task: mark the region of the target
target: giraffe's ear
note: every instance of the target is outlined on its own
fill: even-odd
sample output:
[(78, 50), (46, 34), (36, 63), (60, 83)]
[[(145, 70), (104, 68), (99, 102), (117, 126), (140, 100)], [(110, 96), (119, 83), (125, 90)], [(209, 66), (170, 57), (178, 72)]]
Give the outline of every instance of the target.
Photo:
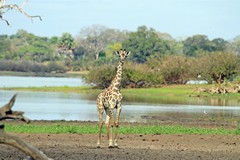
[(129, 56), (131, 52), (130, 50), (128, 53), (127, 51), (127, 56)]
[(120, 54), (119, 51), (115, 51), (115, 52), (118, 56)]

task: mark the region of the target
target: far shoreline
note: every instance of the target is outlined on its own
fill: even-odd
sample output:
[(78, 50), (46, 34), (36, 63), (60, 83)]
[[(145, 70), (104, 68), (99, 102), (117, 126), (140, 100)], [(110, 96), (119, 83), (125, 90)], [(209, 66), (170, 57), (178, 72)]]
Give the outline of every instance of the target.
[(77, 71), (75, 72), (71, 71), (63, 73), (51, 72), (53, 73), (39, 72), (21, 72), (5, 71), (0, 71), (0, 76), (22, 76), (31, 77), (29, 76), (34, 77), (78, 77), (80, 78), (84, 76), (85, 74), (86, 76), (87, 71)]

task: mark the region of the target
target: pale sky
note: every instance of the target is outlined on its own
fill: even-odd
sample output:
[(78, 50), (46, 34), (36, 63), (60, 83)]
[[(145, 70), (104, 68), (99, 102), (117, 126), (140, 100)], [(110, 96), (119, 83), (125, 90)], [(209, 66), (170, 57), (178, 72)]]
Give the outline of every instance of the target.
[[(150, 28), (151, 27), (160, 32), (166, 32), (178, 39), (187, 37), (198, 34), (207, 35), (209, 39), (218, 38), (223, 38), (226, 40), (230, 40), (240, 34), (240, 0), (29, 0), (25, 7), (24, 6), (25, 11), (31, 15), (41, 15), (43, 22), (33, 18), (33, 22), (21, 14), (14, 11), (10, 11), (2, 16), (10, 22), (11, 27), (7, 26), (4, 21), (0, 21), (0, 34), (15, 34), (17, 30), (22, 29), (39, 36), (45, 36), (49, 37), (54, 36), (61, 36), (64, 31), (70, 33), (74, 36), (77, 36), (82, 28), (94, 25), (102, 25), (107, 27), (121, 30), (136, 31), (138, 27), (144, 25)], [(18, 3), (24, 0), (7, 0), (8, 3)]]

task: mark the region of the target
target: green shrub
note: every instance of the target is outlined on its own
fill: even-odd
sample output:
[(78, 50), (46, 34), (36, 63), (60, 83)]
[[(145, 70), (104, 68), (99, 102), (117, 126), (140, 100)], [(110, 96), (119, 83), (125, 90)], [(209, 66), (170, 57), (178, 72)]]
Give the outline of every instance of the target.
[[(140, 87), (146, 87), (155, 85), (163, 83), (162, 82), (162, 76), (158, 74), (152, 70), (144, 64), (126, 63), (123, 68), (123, 73), (121, 82), (121, 86), (124, 88), (129, 87), (135, 88)], [(90, 71), (86, 78), (86, 82), (91, 84), (92, 83), (96, 85), (97, 87), (101, 88), (105, 88), (109, 86), (116, 73), (116, 66), (110, 65), (103, 65), (99, 67), (96, 67)]]
[(127, 87), (137, 88), (142, 87), (148, 87), (156, 85), (162, 84), (163, 80), (163, 77), (157, 72), (156, 72), (150, 68), (145, 64), (127, 63), (123, 70), (123, 74), (122, 85), (124, 88)]
[(100, 88), (104, 88), (108, 87), (111, 82), (112, 78), (113, 79), (115, 71), (115, 67), (114, 67), (111, 65), (101, 65), (103, 66), (93, 68), (88, 74), (85, 78), (85, 81), (90, 84), (94, 84), (98, 87)]
[(45, 69), (46, 67), (46, 72), (48, 72), (49, 73), (54, 71), (58, 73), (62, 73), (66, 72), (67, 69), (63, 63), (59, 62), (49, 62), (48, 64), (47, 62)]
[(155, 70), (155, 72), (162, 76), (164, 83), (169, 84), (182, 84), (186, 82), (188, 80), (195, 79), (193, 78), (197, 77), (198, 71), (196, 70), (195, 69), (196, 62), (194, 58), (183, 56), (185, 55), (165, 55), (163, 56), (154, 57), (150, 59), (149, 59), (147, 63), (149, 67), (150, 67)]
[(240, 61), (239, 56), (231, 52), (213, 52), (211, 53), (205, 53), (198, 57), (198, 70), (204, 78), (210, 82), (213, 81), (219, 84), (224, 82), (226, 80), (232, 80), (235, 76), (239, 75), (239, 71)]

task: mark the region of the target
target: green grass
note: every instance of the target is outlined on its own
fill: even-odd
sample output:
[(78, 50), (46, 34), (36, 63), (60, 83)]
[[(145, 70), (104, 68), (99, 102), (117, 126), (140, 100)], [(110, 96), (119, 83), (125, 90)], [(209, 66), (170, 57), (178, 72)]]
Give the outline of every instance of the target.
[[(198, 88), (196, 87), (205, 88), (210, 88), (214, 85), (210, 84), (207, 84), (209, 85), (203, 84), (205, 85), (175, 85), (163, 86), (160, 88), (148, 88), (130, 89), (122, 89), (122, 92), (126, 94), (133, 94), (137, 95), (142, 94), (149, 96), (161, 95), (176, 96), (183, 96), (196, 95), (199, 93), (195, 92), (194, 91)], [(227, 95), (231, 96), (239, 96), (239, 94), (237, 93), (232, 93)], [(224, 95), (220, 94), (214, 94), (210, 96), (218, 96), (220, 97)], [(205, 93), (201, 93), (202, 96), (206, 96), (211, 94)]]
[(176, 125), (178, 126), (149, 126), (133, 127), (123, 127), (121, 130), (122, 133), (128, 133), (145, 134), (234, 134), (234, 132), (230, 130), (228, 130), (221, 128), (213, 129), (207, 128), (191, 127), (187, 127)]
[(11, 124), (7, 124), (6, 126), (5, 124), (5, 130), (6, 132), (21, 133), (56, 133), (54, 134), (63, 133), (96, 133), (97, 131), (97, 126), (91, 125), (81, 125), (83, 126), (75, 125), (60, 124), (44, 125), (39, 125), (27, 124), (15, 125)]
[[(240, 135), (240, 129), (233, 130), (229, 130), (222, 128), (208, 128), (192, 127), (178, 126), (180, 125), (175, 126), (157, 125), (148, 125), (150, 126), (144, 125), (135, 126), (129, 125), (124, 125), (126, 126), (121, 126), (119, 129), (119, 133), (124, 134), (236, 134)], [(14, 124), (6, 124), (5, 126), (5, 130), (6, 132), (15, 133), (38, 133), (59, 134), (63, 133), (84, 134), (97, 134), (98, 132), (98, 125), (93, 125), (85, 124), (87, 125), (67, 124), (52, 124), (46, 125), (26, 124), (22, 124), (18, 125)], [(103, 133), (105, 133), (105, 125), (103, 128)]]
[(183, 88), (179, 86), (172, 87), (166, 86), (167, 87), (157, 88), (151, 88), (133, 89), (123, 89), (122, 92), (124, 96), (125, 97), (130, 101), (139, 101), (137, 102), (148, 101), (154, 102), (161, 101), (169, 101), (168, 99), (180, 100), (183, 98), (189, 98), (189, 94), (193, 91), (192, 90), (191, 88), (187, 88), (187, 86), (184, 87), (186, 88)]
[(235, 101), (240, 100), (240, 95), (239, 93), (223, 95), (221, 94), (213, 94), (213, 95), (206, 93), (200, 93), (200, 95), (196, 92), (193, 91), (199, 86), (202, 88), (209, 88), (213, 85), (172, 85), (170, 86), (164, 86), (160, 88), (151, 88), (131, 89), (123, 89), (122, 92), (124, 96), (125, 101), (134, 102), (139, 102), (154, 103), (159, 104), (157, 103), (168, 104), (195, 104), (198, 98), (199, 99), (207, 101), (205, 102), (210, 101), (209, 102), (213, 99), (223, 99), (227, 100), (227, 99)]

